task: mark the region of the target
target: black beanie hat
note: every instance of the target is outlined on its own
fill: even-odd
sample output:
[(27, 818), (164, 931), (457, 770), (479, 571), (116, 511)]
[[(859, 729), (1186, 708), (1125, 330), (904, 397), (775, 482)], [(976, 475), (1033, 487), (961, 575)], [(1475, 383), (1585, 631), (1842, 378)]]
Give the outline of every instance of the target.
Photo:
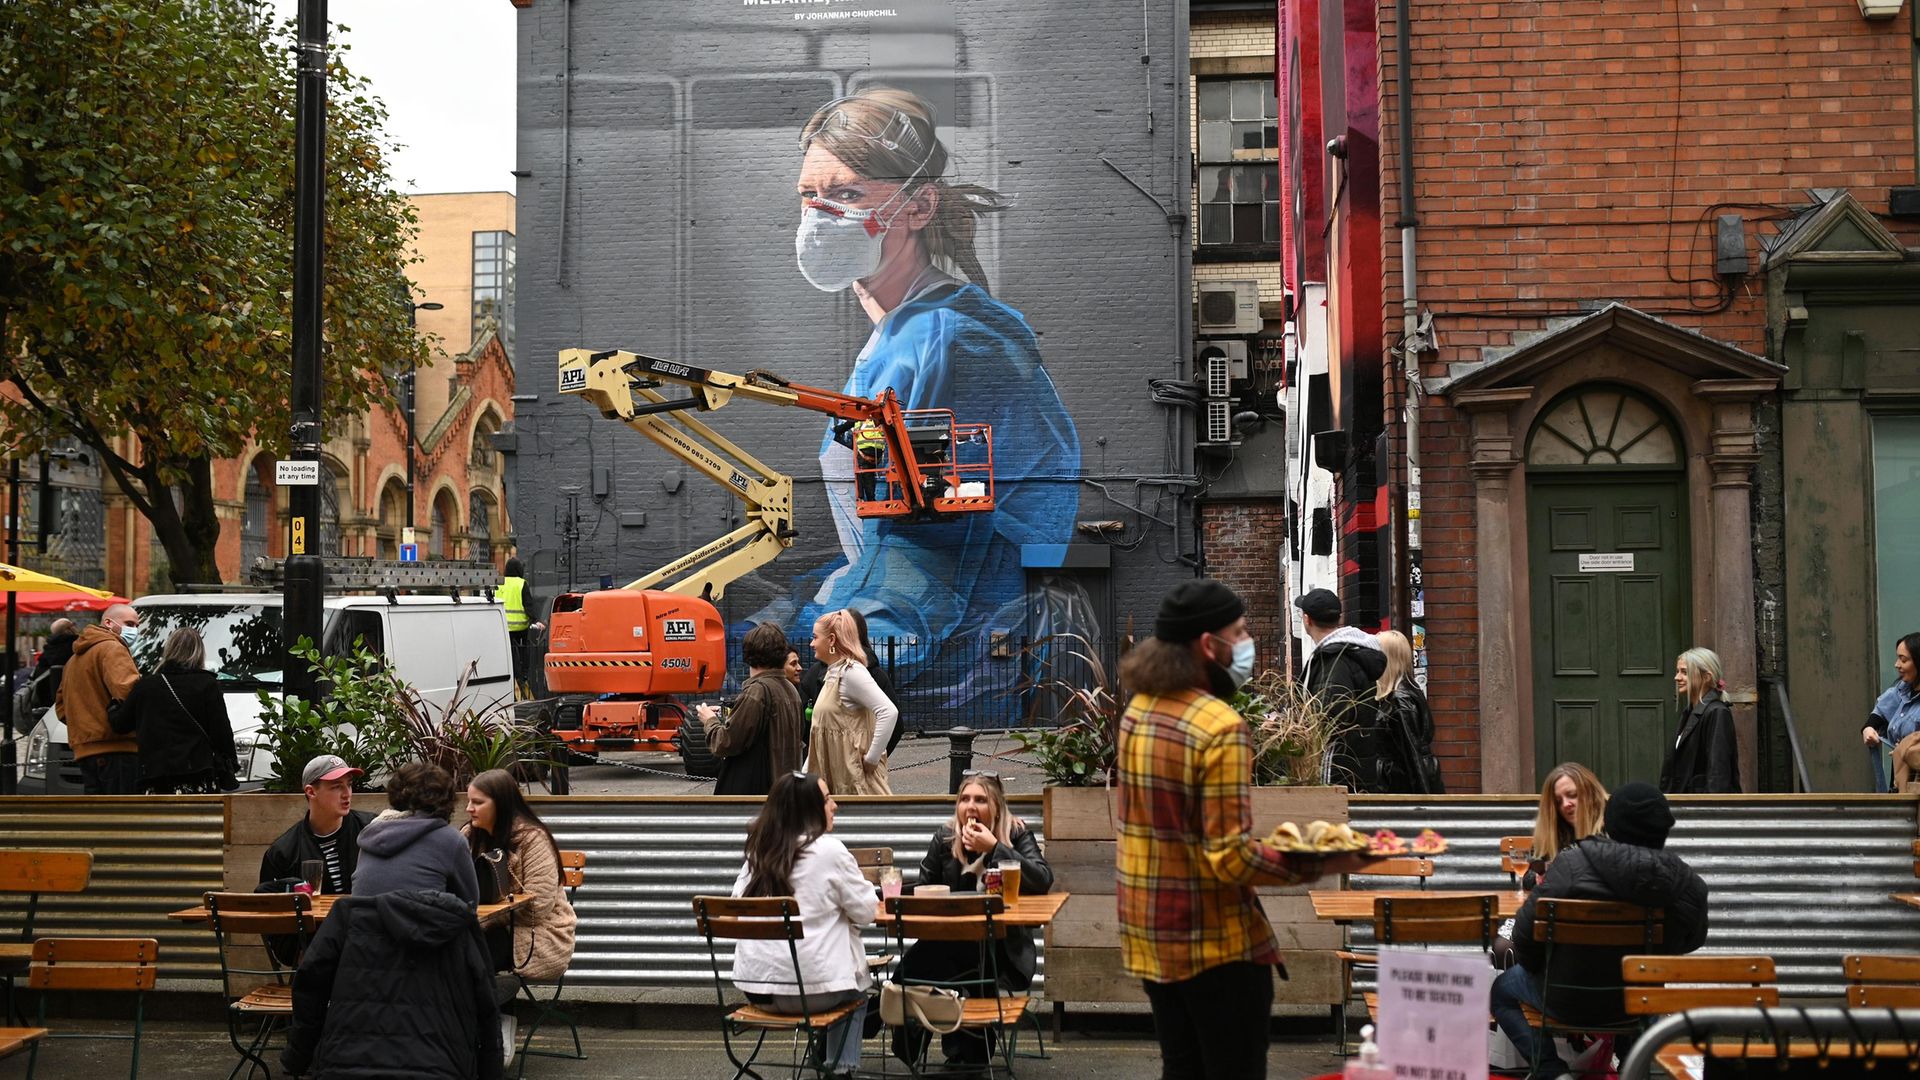
[(1241, 617), (1245, 611), (1245, 604), (1232, 589), (1212, 579), (1198, 579), (1178, 584), (1163, 599), (1155, 624), (1155, 638), (1178, 644), (1191, 642), (1205, 633), (1221, 630)]
[(1643, 781), (1633, 781), (1613, 792), (1605, 808), (1604, 823), (1608, 836), (1617, 841), (1654, 849), (1662, 849), (1675, 822), (1666, 797), (1655, 786)]

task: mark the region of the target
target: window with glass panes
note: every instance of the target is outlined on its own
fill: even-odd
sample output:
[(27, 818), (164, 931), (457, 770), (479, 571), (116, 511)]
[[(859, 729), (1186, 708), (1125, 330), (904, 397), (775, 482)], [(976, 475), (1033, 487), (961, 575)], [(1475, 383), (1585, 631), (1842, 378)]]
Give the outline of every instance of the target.
[(1277, 169), (1277, 98), (1272, 80), (1267, 78), (1203, 79), (1197, 83), (1199, 190), (1199, 242), (1203, 245), (1252, 245), (1279, 243), (1279, 179)]
[(501, 344), (511, 358), (513, 353), (514, 331), (514, 299), (515, 239), (512, 233), (505, 231), (487, 231), (473, 233), (472, 290), (472, 333), (477, 339), (483, 319), (493, 317), (499, 322)]

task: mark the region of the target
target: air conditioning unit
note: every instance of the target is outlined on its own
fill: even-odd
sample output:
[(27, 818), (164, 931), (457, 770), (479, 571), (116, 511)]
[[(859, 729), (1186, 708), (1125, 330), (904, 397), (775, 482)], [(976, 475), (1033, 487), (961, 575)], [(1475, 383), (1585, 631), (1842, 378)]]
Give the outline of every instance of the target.
[(1205, 410), (1202, 422), (1203, 428), (1201, 441), (1206, 444), (1226, 446), (1234, 443), (1232, 423), (1233, 405), (1232, 400), (1208, 400), (1205, 404)]
[(1258, 281), (1254, 280), (1207, 280), (1198, 283), (1198, 331), (1203, 334), (1256, 334), (1263, 326), (1259, 311)]
[(1205, 399), (1200, 420), (1199, 442), (1203, 445), (1229, 446), (1237, 443), (1232, 423), (1234, 409), (1233, 382), (1248, 377), (1247, 343), (1243, 341), (1209, 341), (1200, 343), (1196, 353), (1196, 372), (1203, 388)]
[(1226, 369), (1225, 378), (1231, 380), (1247, 380), (1250, 376), (1248, 343), (1243, 340), (1218, 340), (1202, 339), (1194, 343), (1195, 368), (1200, 377), (1208, 381), (1207, 396), (1227, 396), (1231, 391), (1224, 388), (1214, 390), (1213, 375), (1216, 360), (1224, 360)]

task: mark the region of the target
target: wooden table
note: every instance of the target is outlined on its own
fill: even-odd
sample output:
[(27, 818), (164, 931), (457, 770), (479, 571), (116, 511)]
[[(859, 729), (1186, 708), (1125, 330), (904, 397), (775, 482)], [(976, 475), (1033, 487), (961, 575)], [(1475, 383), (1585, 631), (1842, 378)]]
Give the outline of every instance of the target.
[(1895, 893), (1890, 895), (1893, 900), (1913, 908), (1920, 909), (1920, 893)]
[[(1066, 892), (1053, 892), (1035, 895), (1023, 892), (1018, 902), (1008, 907), (1004, 913), (995, 916), (995, 922), (1003, 925), (1036, 928), (1043, 927), (1054, 919), (1071, 894)], [(891, 922), (891, 916), (885, 911), (884, 899), (876, 907), (876, 922), (883, 925)], [(952, 919), (972, 918), (976, 916), (959, 916)], [(964, 897), (971, 894), (961, 893), (955, 895)], [(932, 917), (911, 916), (916, 919)]]
[(1375, 898), (1392, 897), (1397, 899), (1482, 896), (1494, 895), (1498, 917), (1504, 918), (1515, 916), (1527, 895), (1521, 890), (1489, 890), (1471, 891), (1426, 889), (1379, 889), (1375, 890), (1310, 890), (1309, 895), (1316, 917), (1333, 922), (1361, 922), (1373, 919)]
[[(1668, 1044), (1655, 1053), (1655, 1063), (1675, 1080), (1702, 1080), (1705, 1074), (1704, 1064), (1705, 1052), (1693, 1044), (1681, 1042)], [(1770, 1059), (1777, 1056), (1775, 1045), (1771, 1040), (1759, 1039), (1746, 1043), (1737, 1038), (1713, 1040), (1714, 1056), (1724, 1058)], [(1881, 1040), (1875, 1048), (1874, 1057), (1906, 1060), (1906, 1046), (1898, 1039)], [(1793, 1058), (1811, 1058), (1819, 1056), (1819, 1047), (1812, 1042), (1798, 1041), (1788, 1044), (1788, 1057)], [(1828, 1056), (1837, 1059), (1850, 1059), (1862, 1048), (1846, 1042), (1835, 1041), (1828, 1046)]]
[[(530, 905), (534, 899), (531, 894), (519, 893), (502, 902), (479, 905), (476, 913), (482, 926), (502, 925), (514, 910)], [(316, 922), (324, 921), (331, 912), (337, 900), (342, 899), (345, 895), (324, 894), (313, 896), (311, 914)], [(169, 913), (168, 920), (192, 923), (209, 922), (209, 911), (203, 906), (195, 906)]]

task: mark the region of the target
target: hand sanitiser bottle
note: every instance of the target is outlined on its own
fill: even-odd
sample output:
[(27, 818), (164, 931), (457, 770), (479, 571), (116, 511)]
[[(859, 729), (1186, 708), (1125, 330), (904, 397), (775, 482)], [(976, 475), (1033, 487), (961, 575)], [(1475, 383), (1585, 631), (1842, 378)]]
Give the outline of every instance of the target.
[(1378, 1045), (1373, 1041), (1375, 1030), (1371, 1024), (1361, 1028), (1361, 1040), (1356, 1057), (1345, 1064), (1343, 1072), (1345, 1080), (1394, 1080), (1394, 1071), (1380, 1063)]

